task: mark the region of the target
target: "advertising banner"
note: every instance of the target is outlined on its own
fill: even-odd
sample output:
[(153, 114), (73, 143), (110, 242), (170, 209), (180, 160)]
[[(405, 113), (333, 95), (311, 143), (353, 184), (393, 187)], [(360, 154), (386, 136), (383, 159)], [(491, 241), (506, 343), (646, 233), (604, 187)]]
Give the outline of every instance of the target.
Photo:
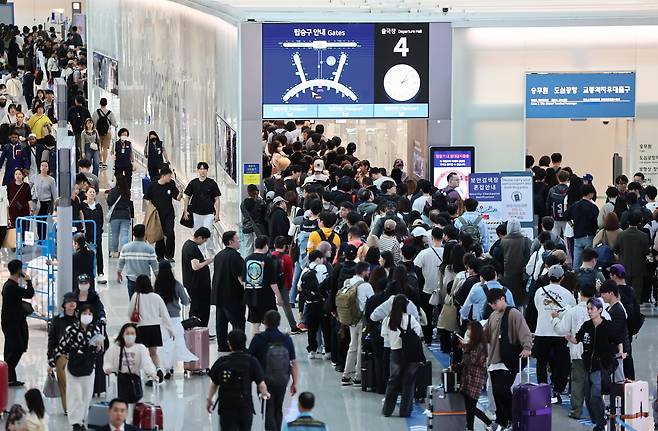
[(430, 157), (431, 161), (430, 178), (432, 182), (437, 188), (442, 189), (448, 185), (448, 177), (450, 173), (454, 172), (458, 174), (460, 178), (459, 186), (457, 189), (463, 200), (469, 195), (469, 178), (474, 170), (474, 147), (432, 147), (430, 150)]

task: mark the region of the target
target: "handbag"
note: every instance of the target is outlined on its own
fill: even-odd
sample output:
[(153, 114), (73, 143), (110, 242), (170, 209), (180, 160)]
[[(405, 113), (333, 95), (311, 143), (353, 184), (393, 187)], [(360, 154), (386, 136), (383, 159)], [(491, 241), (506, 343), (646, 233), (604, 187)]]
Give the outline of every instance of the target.
[(49, 373), (44, 384), (42, 391), (44, 397), (49, 398), (57, 398), (61, 397), (60, 389), (55, 374)]
[(457, 332), (459, 329), (459, 325), (458, 310), (454, 303), (453, 295), (448, 295), (443, 306), (439, 315), (437, 326), (439, 329), (443, 329), (452, 332)]
[(164, 239), (164, 234), (158, 212), (154, 205), (149, 201), (147, 207), (144, 222), (145, 228), (145, 237), (146, 241), (152, 244)]
[(122, 196), (119, 196), (117, 200), (110, 208), (105, 217), (105, 221), (108, 223), (109, 223), (112, 215), (115, 208), (119, 202), (121, 200)]
[(441, 303), (441, 299), (439, 289), (435, 289), (432, 293), (429, 300), (428, 301), (429, 304), (433, 306), (437, 306)]
[[(128, 403), (137, 403), (143, 396), (143, 391), (142, 382), (140, 376), (137, 374), (132, 373), (125, 353), (125, 349), (122, 347), (120, 351), (119, 367), (117, 371), (117, 392), (118, 398), (124, 400)], [(125, 362), (129, 373), (121, 373), (120, 371), (124, 356), (126, 356), (126, 360)]]
[(131, 314), (130, 321), (134, 323), (139, 323), (140, 321), (139, 303), (141, 294), (137, 293), (137, 296), (134, 310)]
[(189, 330), (194, 328), (203, 326), (202, 322), (199, 318), (195, 316), (192, 316), (180, 322), (184, 330)]
[(96, 361), (96, 353), (89, 347), (83, 347), (82, 353), (76, 352), (69, 354), (67, 367), (69, 372), (76, 377), (81, 377), (90, 376), (94, 370)]
[(33, 314), (34, 313), (34, 309), (31, 303), (25, 301), (21, 301), (21, 308), (25, 317), (27, 317)]
[(187, 219), (187, 221), (184, 217), (185, 214), (183, 213), (180, 220), (180, 224), (185, 227), (192, 229), (194, 226), (194, 219), (192, 213)]
[(8, 228), (1, 247), (4, 248), (15, 249), (17, 245), (16, 244), (16, 229), (14, 228)]
[(399, 330), (402, 343), (402, 350), (404, 357), (406, 363), (421, 362), (425, 362), (426, 360), (421, 339), (411, 327), (411, 315), (408, 315), (408, 323), (406, 331), (402, 329), (401, 324)]

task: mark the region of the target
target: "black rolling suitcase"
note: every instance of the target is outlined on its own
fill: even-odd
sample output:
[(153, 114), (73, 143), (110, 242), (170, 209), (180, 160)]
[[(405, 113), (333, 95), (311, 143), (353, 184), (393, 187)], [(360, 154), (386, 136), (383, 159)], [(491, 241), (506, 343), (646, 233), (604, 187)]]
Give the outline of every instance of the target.
[(372, 352), (366, 351), (361, 352), (361, 391), (374, 391), (376, 382), (375, 375), (375, 371), (374, 356)]
[(427, 362), (421, 363), (417, 370), (415, 384), (415, 393), (414, 398), (417, 400), (423, 400), (427, 397), (427, 393), (428, 387), (432, 385), (432, 362), (428, 360)]

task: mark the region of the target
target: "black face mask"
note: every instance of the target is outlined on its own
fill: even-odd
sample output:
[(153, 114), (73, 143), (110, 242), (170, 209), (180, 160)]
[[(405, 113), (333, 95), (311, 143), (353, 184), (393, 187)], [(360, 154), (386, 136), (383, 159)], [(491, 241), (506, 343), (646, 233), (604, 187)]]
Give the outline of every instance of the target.
[(6, 102), (0, 102), (0, 107), (5, 107), (6, 106)]
[(157, 138), (150, 138), (150, 142), (152, 143), (156, 143), (157, 142)]

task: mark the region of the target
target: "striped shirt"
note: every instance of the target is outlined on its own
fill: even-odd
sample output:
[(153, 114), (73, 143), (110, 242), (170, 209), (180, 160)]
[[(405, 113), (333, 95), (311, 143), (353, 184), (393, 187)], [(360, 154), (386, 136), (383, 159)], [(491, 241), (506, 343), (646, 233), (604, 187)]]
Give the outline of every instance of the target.
[(140, 275), (146, 275), (150, 277), (151, 271), (156, 275), (158, 271), (158, 262), (154, 247), (147, 242), (136, 240), (128, 243), (123, 246), (121, 250), (117, 270), (118, 273), (124, 273), (129, 280), (134, 281)]

